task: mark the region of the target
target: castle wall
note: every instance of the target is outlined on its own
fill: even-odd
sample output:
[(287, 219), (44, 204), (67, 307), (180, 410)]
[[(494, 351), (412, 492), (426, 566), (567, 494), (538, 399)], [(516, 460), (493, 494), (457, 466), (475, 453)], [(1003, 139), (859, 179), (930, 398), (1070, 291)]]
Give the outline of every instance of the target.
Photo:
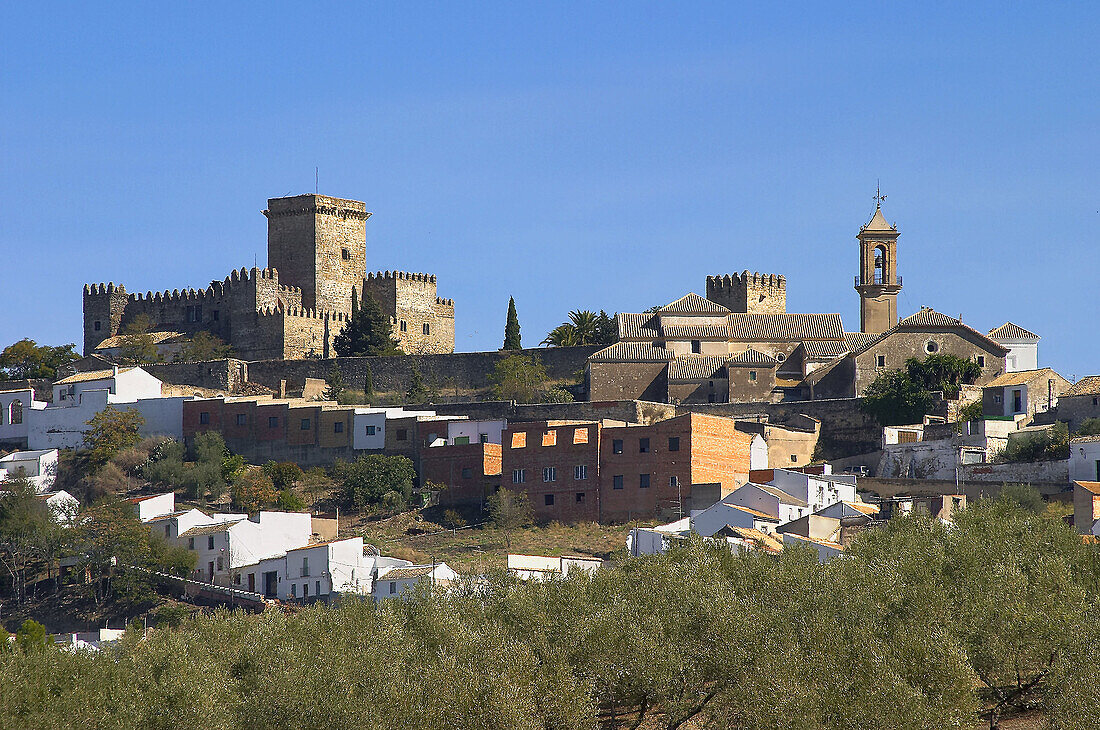
[(84, 355), (90, 354), (101, 341), (119, 333), (127, 300), (127, 293), (124, 286), (115, 286), (112, 282), (105, 285), (101, 284), (85, 285), (83, 293), (84, 339)]
[(786, 312), (786, 283), (783, 275), (752, 273), (746, 270), (740, 274), (728, 274), (720, 276), (708, 276), (706, 280), (706, 298), (731, 310), (736, 313), (753, 313), (780, 314)]
[(408, 354), (433, 354), (453, 352), (455, 335), (454, 312), (453, 300), (438, 298), (436, 276), (428, 274), (387, 271), (369, 274), (362, 282), (362, 292), (377, 299), (384, 312), (390, 313), (394, 324), (394, 335), (399, 340), (402, 351)]

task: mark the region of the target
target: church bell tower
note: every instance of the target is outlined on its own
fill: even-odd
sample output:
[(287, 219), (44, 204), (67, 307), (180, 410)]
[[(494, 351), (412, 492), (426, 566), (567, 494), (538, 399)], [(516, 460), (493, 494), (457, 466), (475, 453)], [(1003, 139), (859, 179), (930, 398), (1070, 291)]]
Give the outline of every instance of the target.
[(881, 203), (886, 197), (876, 192), (876, 209), (869, 223), (863, 226), (857, 236), (860, 248), (860, 273), (855, 278), (855, 287), (860, 297), (860, 332), (878, 334), (893, 328), (898, 323), (897, 296), (902, 287), (902, 279), (897, 274), (897, 240), (899, 235), (896, 227), (889, 225), (881, 212)]

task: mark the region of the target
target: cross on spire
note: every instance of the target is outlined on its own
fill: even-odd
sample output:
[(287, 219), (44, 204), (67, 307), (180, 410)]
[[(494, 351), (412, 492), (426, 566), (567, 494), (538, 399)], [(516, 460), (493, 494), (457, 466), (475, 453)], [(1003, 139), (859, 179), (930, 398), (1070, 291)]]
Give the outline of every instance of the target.
[(881, 209), (881, 203), (885, 200), (887, 196), (881, 193), (879, 182), (880, 181), (876, 180), (876, 195), (873, 197), (876, 202), (876, 210)]

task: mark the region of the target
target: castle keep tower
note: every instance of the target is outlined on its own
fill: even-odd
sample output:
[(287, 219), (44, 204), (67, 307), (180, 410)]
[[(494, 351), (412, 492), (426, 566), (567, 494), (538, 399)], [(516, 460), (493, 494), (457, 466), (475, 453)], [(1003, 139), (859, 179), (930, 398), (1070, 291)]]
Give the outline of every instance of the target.
[(881, 212), (881, 200), (883, 196), (876, 195), (876, 210), (870, 222), (862, 227), (857, 237), (860, 248), (860, 273), (855, 278), (855, 287), (860, 297), (861, 333), (879, 334), (892, 328), (898, 323), (897, 296), (902, 287), (902, 278), (897, 275), (897, 241), (899, 234), (896, 228), (887, 223)]
[(784, 314), (786, 310), (786, 284), (783, 275), (751, 273), (747, 270), (740, 274), (729, 274), (722, 276), (708, 276), (706, 280), (706, 299), (723, 306), (735, 313), (768, 314)]
[(268, 218), (268, 267), (278, 270), (282, 283), (302, 288), (302, 307), (313, 310), (346, 312), (350, 310), (352, 290), (360, 286), (366, 274), (365, 243), (365, 222), (371, 215), (362, 202), (314, 194), (268, 199), (268, 208), (262, 212)]

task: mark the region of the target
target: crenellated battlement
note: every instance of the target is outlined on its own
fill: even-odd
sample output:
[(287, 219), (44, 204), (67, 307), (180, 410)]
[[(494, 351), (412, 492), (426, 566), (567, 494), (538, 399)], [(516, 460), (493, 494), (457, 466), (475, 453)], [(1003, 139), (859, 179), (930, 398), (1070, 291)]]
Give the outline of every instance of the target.
[(100, 296), (118, 293), (123, 295), (127, 294), (124, 285), (116, 285), (112, 282), (105, 283), (84, 284), (83, 291), (84, 296)]
[(367, 276), (367, 280), (401, 280), (418, 281), (435, 284), (438, 278), (433, 274), (397, 271), (381, 271), (377, 272), (368, 272)]
[(761, 273), (745, 270), (744, 272), (731, 274), (708, 276), (706, 280), (708, 290), (712, 288), (725, 288), (751, 286), (758, 287), (785, 288), (786, 283), (783, 275)]
[(786, 304), (786, 279), (782, 275), (745, 271), (737, 273), (710, 276), (706, 277), (706, 299), (722, 305), (737, 313), (757, 313), (766, 314), (784, 313)]
[(447, 299), (436, 297), (436, 304), (444, 306), (454, 307), (454, 303), (453, 299)]
[(266, 317), (293, 317), (342, 323), (347, 322), (350, 316), (342, 312), (318, 311), (314, 309), (290, 306), (286, 308), (273, 307), (267, 306), (256, 311), (258, 315)]

